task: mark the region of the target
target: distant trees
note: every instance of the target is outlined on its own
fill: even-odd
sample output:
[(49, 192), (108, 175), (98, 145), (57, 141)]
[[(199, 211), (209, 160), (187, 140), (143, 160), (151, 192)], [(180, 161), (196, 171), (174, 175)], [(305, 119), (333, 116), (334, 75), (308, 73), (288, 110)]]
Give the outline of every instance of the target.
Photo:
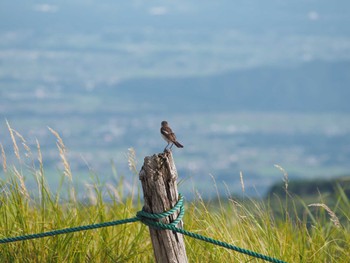
[[(288, 185), (288, 192), (301, 197), (312, 196), (319, 196), (320, 194), (325, 195), (330, 195), (332, 196), (337, 194), (338, 186), (341, 186), (347, 196), (350, 197), (350, 176), (343, 177), (334, 179), (326, 179), (304, 180), (300, 180), (290, 181)], [(283, 197), (281, 196), (285, 196), (285, 189), (284, 184), (283, 182), (277, 183), (272, 186), (269, 190), (267, 194), (269, 196), (277, 195)]]

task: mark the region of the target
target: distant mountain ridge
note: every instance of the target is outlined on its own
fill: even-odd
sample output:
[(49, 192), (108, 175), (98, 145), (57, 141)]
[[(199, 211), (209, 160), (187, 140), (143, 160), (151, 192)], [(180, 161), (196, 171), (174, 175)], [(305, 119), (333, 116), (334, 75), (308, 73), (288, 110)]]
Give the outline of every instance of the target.
[(189, 111), (198, 109), (212, 111), (232, 110), (277, 111), (337, 112), (350, 112), (350, 88), (348, 84), (350, 80), (350, 62), (323, 62), (315, 61), (296, 66), (268, 68), (259, 68), (236, 71), (213, 76), (177, 78), (149, 78), (128, 80), (109, 90), (114, 95), (129, 99), (129, 96), (140, 103), (145, 102), (162, 109), (167, 110), (171, 105), (179, 110)]

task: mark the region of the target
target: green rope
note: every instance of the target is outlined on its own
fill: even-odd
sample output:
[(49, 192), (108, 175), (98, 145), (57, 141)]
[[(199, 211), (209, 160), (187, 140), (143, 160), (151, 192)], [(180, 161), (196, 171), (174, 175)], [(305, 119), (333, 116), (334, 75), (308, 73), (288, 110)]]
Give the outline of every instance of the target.
[(136, 217), (127, 219), (108, 222), (75, 227), (62, 229), (46, 232), (34, 234), (25, 235), (21, 236), (0, 239), (0, 244), (8, 243), (12, 242), (21, 241), (46, 237), (58, 235), (62, 234), (66, 234), (76, 232), (89, 230), (106, 227), (119, 225), (129, 223), (135, 222), (139, 221), (139, 218)]
[[(113, 226), (140, 221), (146, 225), (153, 228), (160, 230), (171, 230), (196, 239), (200, 240), (238, 252), (244, 254), (267, 261), (275, 263), (285, 263), (287, 262), (274, 258), (252, 251), (235, 246), (228, 243), (217, 240), (176, 227), (178, 223), (182, 220), (184, 213), (183, 197), (180, 193), (178, 203), (170, 210), (162, 213), (155, 214), (149, 213), (142, 211), (137, 212), (136, 217), (120, 220), (96, 224), (87, 225), (83, 226), (68, 228), (57, 230), (34, 234), (25, 235), (0, 239), (0, 244), (41, 238), (51, 236), (95, 229), (100, 228)], [(172, 223), (166, 224), (153, 220), (157, 219), (161, 219), (173, 214), (179, 210), (179, 215)]]

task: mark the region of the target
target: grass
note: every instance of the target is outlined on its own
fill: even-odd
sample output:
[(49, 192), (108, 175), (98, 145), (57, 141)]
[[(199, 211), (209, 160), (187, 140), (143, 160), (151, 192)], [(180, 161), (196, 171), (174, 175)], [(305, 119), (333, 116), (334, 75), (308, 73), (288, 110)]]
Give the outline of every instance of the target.
[[(217, 193), (218, 197), (210, 201), (204, 200), (197, 194), (195, 200), (186, 204), (186, 212), (184, 220), (184, 229), (290, 262), (350, 262), (350, 201), (343, 190), (339, 186), (337, 199), (330, 208), (325, 202), (311, 204), (288, 193), (288, 175), (283, 169), (286, 196), (282, 198), (276, 197), (267, 201), (244, 198), (239, 200), (231, 196), (223, 197), (222, 193)], [(50, 129), (57, 139), (57, 146), (62, 165), (62, 169), (58, 173), (60, 184), (52, 191), (46, 180), (39, 142), (36, 143), (35, 155), (28, 146), (25, 139), (8, 124), (14, 152), (17, 159), (15, 164), (9, 164), (4, 149), (0, 143), (2, 169), (0, 180), (0, 238), (15, 236), (134, 217), (137, 211), (143, 209), (139, 191), (135, 155), (131, 149), (128, 155), (131, 174), (135, 182), (126, 192), (124, 178), (115, 175), (118, 180), (115, 185), (100, 183), (97, 176), (93, 177), (82, 194), (73, 184), (74, 176), (71, 171), (66, 148), (57, 132)], [(2, 262), (154, 262), (153, 251), (147, 227), (138, 222), (118, 226), (39, 239), (0, 245), (0, 257)], [(228, 262), (263, 262), (245, 255), (190, 238), (185, 236), (187, 255), (190, 262)], [(36, 186), (28, 190), (25, 179), (31, 176), (35, 179)], [(241, 175), (242, 188), (244, 192), (244, 179)], [(297, 209), (301, 204), (303, 213)]]

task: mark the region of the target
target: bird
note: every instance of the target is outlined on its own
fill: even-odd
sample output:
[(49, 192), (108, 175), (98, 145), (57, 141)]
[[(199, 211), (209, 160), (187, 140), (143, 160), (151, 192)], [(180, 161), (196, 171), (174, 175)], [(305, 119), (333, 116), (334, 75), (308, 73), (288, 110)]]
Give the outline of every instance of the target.
[(177, 141), (176, 136), (172, 130), (169, 126), (167, 121), (162, 121), (161, 123), (161, 127), (160, 129), (161, 135), (168, 144), (167, 145), (164, 149), (164, 153), (166, 151), (169, 145), (171, 143), (170, 150), (174, 144), (179, 148), (183, 148), (184, 146)]

